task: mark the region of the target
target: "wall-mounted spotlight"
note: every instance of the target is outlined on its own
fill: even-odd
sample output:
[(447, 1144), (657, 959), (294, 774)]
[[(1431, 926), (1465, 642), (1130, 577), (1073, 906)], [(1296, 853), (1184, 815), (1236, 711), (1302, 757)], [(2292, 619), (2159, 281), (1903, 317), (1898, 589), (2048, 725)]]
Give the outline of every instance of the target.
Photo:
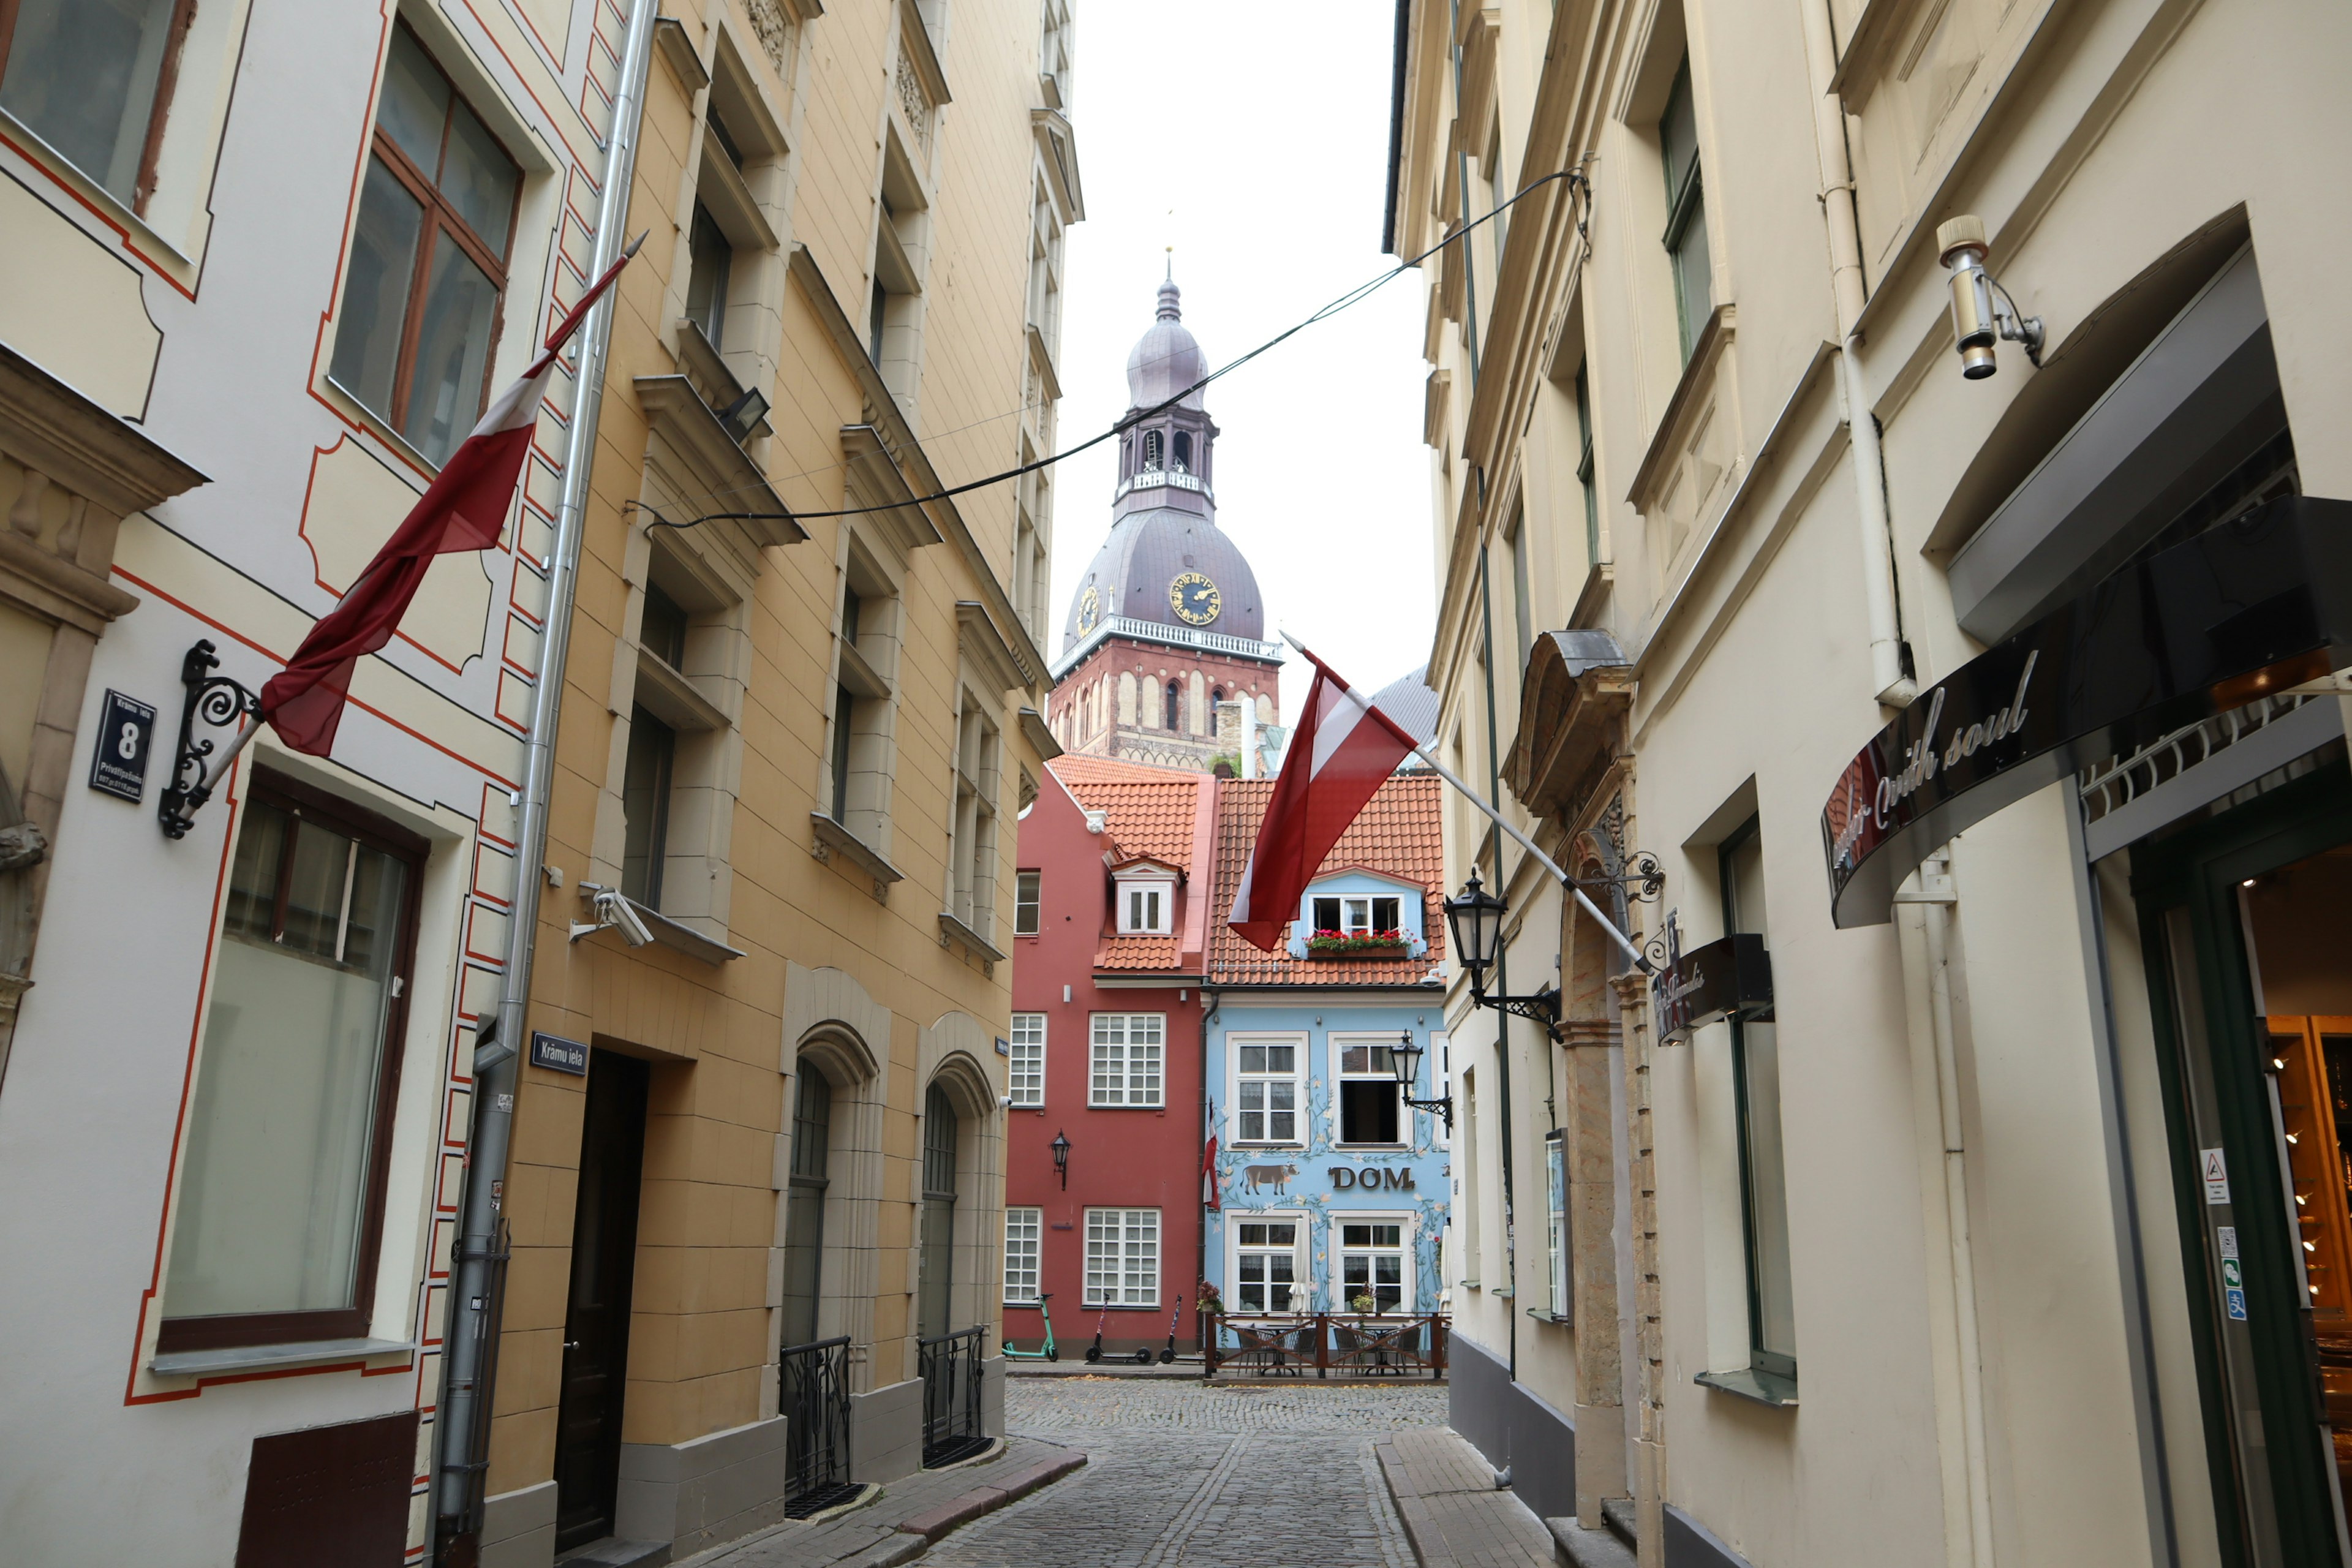
[(2030, 362), (2039, 368), (2045, 333), (2041, 317), (2021, 317), (2008, 292), (1985, 267), (1988, 247), (1983, 221), (1976, 216), (1965, 215), (1940, 224), (1937, 235), (1941, 262), (1949, 271), (1954, 331), (1965, 378), (1974, 380), (1990, 377), (1998, 369), (1994, 345), (1998, 338), (2022, 343)]
[(756, 387), (747, 390), (719, 415), (719, 421), (729, 436), (739, 445), (744, 443), (769, 412), (770, 402)]

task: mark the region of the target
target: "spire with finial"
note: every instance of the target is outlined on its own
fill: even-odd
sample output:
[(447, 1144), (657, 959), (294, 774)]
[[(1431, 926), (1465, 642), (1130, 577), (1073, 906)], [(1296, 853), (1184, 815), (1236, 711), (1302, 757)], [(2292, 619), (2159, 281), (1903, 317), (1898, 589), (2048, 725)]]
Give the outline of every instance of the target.
[(1181, 321), (1181, 291), (1172, 279), (1172, 245), (1166, 247), (1168, 255), (1166, 276), (1159, 289), (1156, 320), (1166, 321)]

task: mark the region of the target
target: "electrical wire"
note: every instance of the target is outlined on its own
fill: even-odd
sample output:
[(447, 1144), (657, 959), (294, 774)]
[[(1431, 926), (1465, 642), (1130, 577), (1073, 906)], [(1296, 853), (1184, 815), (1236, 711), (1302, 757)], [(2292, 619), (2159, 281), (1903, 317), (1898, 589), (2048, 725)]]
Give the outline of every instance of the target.
[[(1308, 328), (1346, 310), (1505, 212), (1529, 195), (1552, 182), (1566, 179), (1572, 186), (1588, 184), (1580, 168), (1543, 174), (1476, 219), (1464, 224), (1432, 247), (1336, 298), (1306, 318), (1155, 405), (1123, 416), (1107, 429), (1083, 442), (1019, 466), (903, 501), (822, 511), (723, 512), (705, 514), (684, 522), (673, 522), (650, 505), (633, 501), (626, 508), (648, 512), (657, 520), (654, 525), (681, 530), (711, 521), (789, 521), (793, 522), (867, 515), (945, 500), (1039, 471), (1101, 444), (1177, 405)], [(1011, 416), (1000, 415), (974, 423), (984, 424)]]

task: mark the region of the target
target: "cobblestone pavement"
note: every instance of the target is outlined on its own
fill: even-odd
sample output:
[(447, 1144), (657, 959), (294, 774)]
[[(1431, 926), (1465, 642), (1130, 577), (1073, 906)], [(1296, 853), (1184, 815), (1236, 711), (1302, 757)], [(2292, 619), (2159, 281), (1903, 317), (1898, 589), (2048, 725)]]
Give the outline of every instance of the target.
[(1085, 1449), (1092, 1458), (1086, 1469), (946, 1539), (922, 1561), (928, 1568), (1414, 1568), (1414, 1558), (1371, 1452), (1376, 1436), (1444, 1426), (1447, 1395), (1441, 1386), (1208, 1388), (1197, 1384), (1056, 1378), (1008, 1380), (1007, 1425), (1012, 1432)]

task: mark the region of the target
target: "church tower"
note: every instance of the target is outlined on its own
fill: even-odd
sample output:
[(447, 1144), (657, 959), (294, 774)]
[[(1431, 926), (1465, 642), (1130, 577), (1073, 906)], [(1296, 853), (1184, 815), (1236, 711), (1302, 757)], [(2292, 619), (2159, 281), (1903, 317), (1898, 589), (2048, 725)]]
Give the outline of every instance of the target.
[(1257, 583), (1247, 561), (1216, 524), (1214, 447), (1219, 431), (1197, 389), (1160, 408), (1206, 374), (1204, 355), (1181, 319), (1180, 290), (1171, 279), (1160, 287), (1155, 321), (1129, 355), (1129, 418), (1157, 408), (1122, 432), (1110, 533), (1076, 588), (1047, 709), (1047, 722), (1066, 751), (1208, 772), (1220, 757), (1237, 760), (1249, 734), (1263, 747), (1278, 737), (1280, 645), (1266, 640)]

